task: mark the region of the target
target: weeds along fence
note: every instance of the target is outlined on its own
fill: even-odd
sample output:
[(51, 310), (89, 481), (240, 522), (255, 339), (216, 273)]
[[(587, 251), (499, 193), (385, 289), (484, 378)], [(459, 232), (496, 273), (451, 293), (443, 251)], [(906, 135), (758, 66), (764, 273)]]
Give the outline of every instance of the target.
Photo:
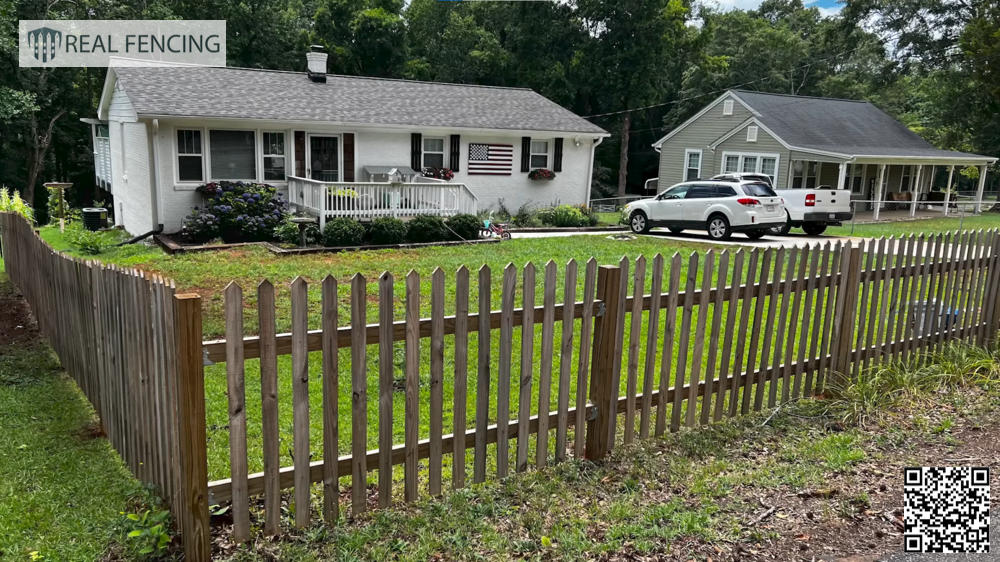
[[(3, 217), (3, 247), (12, 279), (24, 292), (63, 361), (99, 411), (118, 450), (141, 479), (158, 485), (170, 499), (190, 559), (209, 557), (209, 504), (230, 505), (233, 540), (246, 541), (257, 528), (269, 534), (281, 533), (283, 508), (292, 514), (292, 526), (307, 526), (318, 515), (331, 524), (367, 511), (576, 457), (601, 460), (615, 445), (713, 422), (821, 393), (831, 377), (850, 377), (871, 364), (904, 359), (952, 340), (993, 341), (1000, 325), (1000, 239), (996, 231), (885, 239), (855, 245), (839, 242), (805, 248), (751, 249), (622, 261), (613, 265), (567, 263), (432, 273), (428, 285), (414, 271), (400, 280), (387, 273), (371, 281), (358, 274), (345, 283), (331, 277), (311, 284), (299, 277), (288, 286), (290, 311), (278, 309), (275, 286), (266, 280), (248, 291), (232, 283), (224, 291), (225, 340), (202, 341), (200, 299), (176, 294), (167, 282), (59, 256), (37, 239), (25, 222)], [(290, 312), (291, 332), (277, 333), (277, 323)], [(116, 279), (133, 289), (104, 293)], [(167, 476), (131, 459), (147, 459)], [(137, 338), (111, 348), (103, 342)], [(250, 335), (244, 324), (260, 326)], [(114, 310), (114, 322), (101, 321)]]

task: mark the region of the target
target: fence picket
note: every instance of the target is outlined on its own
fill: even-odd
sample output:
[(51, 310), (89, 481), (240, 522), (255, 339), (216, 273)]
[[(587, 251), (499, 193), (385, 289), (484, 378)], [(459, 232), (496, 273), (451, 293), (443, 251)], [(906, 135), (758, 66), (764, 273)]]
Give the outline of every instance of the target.
[(227, 384), (229, 424), (229, 440), (232, 494), (233, 537), (235, 542), (242, 543), (249, 539), (249, 499), (247, 489), (248, 464), (247, 453), (246, 418), (243, 347), (243, 298), (241, 286), (231, 281), (224, 291), (226, 335), (227, 347)]
[(419, 396), (420, 342), (419, 328), (420, 310), (420, 281), (418, 273), (411, 270), (406, 277), (406, 299), (405, 380), (405, 411), (404, 415), (405, 449), (404, 484), (404, 495), (407, 502), (416, 501), (418, 494), (417, 484), (419, 425)]
[(484, 265), (478, 270), (478, 284), (479, 328), (477, 334), (477, 376), (476, 399), (476, 423), (473, 483), (485, 482), (487, 458), (487, 426), (489, 422), (491, 366), (490, 356), (492, 351), (491, 344), (491, 333), (489, 321), (492, 294), (491, 271), (488, 266)]
[[(745, 288), (742, 298), (738, 336), (734, 361), (732, 366), (733, 388), (729, 411), (729, 416), (732, 417), (736, 415), (738, 404), (741, 413), (745, 414), (748, 410), (751, 387), (751, 371), (747, 369), (745, 379), (741, 376), (743, 372), (744, 358), (752, 301), (755, 295), (754, 286), (757, 273), (757, 267), (761, 253), (760, 248), (755, 248), (750, 255)], [(756, 310), (753, 317), (756, 317)]]
[(551, 409), (551, 378), (553, 363), (553, 349), (555, 314), (555, 294), (557, 281), (556, 276), (557, 271), (555, 262), (550, 260), (546, 265), (544, 273), (543, 316), (541, 355), (541, 361), (538, 384), (538, 423), (536, 441), (536, 465), (540, 468), (546, 466), (548, 455), (548, 422)]
[[(754, 313), (751, 337), (747, 356), (746, 369), (747, 378), (744, 396), (744, 402), (741, 406), (743, 415), (748, 413), (750, 405), (750, 393), (755, 394), (754, 403), (754, 409), (760, 409), (758, 404), (762, 397), (761, 390), (763, 386), (762, 373), (754, 376), (756, 362), (763, 324), (765, 304), (769, 291), (769, 279), (771, 279), (772, 261), (774, 253), (773, 249), (769, 248), (764, 251), (760, 276), (760, 281), (754, 305)], [(779, 266), (775, 265), (773, 270), (780, 270)], [(764, 335), (769, 336), (768, 330), (764, 330)]]
[(509, 468), (509, 456), (508, 425), (510, 413), (510, 405), (513, 327), (513, 315), (516, 284), (516, 267), (512, 264), (508, 264), (505, 268), (503, 274), (501, 300), (501, 322), (498, 373), (497, 398), (497, 440), (496, 444), (497, 466), (497, 478), (506, 478)]
[(392, 495), (393, 470), (390, 452), (394, 443), (393, 426), (393, 401), (395, 370), (394, 343), (392, 337), (392, 328), (394, 320), (394, 279), (391, 273), (383, 272), (379, 279), (379, 391), (378, 408), (379, 416), (378, 427), (379, 435), (378, 500), (380, 508), (390, 506)]
[[(792, 248), (787, 251), (786, 268), (785, 272), (776, 332), (774, 339), (774, 350), (771, 365), (771, 373), (768, 391), (768, 407), (772, 408), (776, 405), (779, 387), (782, 380), (781, 358), (783, 357), (783, 346), (785, 342), (787, 318), (795, 268), (798, 249)], [(787, 381), (785, 381), (782, 393), (782, 403), (787, 399)], [(775, 287), (772, 299), (777, 300), (778, 288)]]
[[(527, 469), (528, 457), (529, 435), (534, 363), (534, 314), (524, 314), (522, 318), (521, 335), (521, 354), (519, 380), (518, 425), (516, 459), (516, 471), (520, 472)], [(534, 308), (535, 296), (535, 266), (529, 262), (522, 271), (523, 278), (522, 293), (524, 309)]]
[(644, 366), (642, 397), (640, 412), (640, 424), (639, 435), (641, 439), (649, 438), (652, 401), (652, 395), (656, 364), (656, 346), (659, 335), (660, 297), (662, 293), (663, 259), (662, 255), (658, 253), (654, 257), (652, 263), (652, 275), (650, 283), (650, 292), (651, 298), (647, 332)]
[(626, 378), (626, 389), (625, 420), (623, 436), (623, 442), (627, 444), (632, 442), (635, 430), (635, 422), (639, 353), (639, 347), (642, 323), (643, 302), (646, 261), (643, 256), (639, 256), (635, 261), (633, 280), (632, 307), (630, 311), (630, 319), (628, 353), (628, 368)]
[[(330, 525), (336, 524), (340, 515), (339, 498), (339, 469), (338, 465), (339, 451), (339, 344), (336, 336), (339, 325), (338, 296), (338, 283), (332, 275), (327, 275), (322, 282), (321, 297), (323, 339), (322, 344), (322, 394), (323, 438), (323, 509), (325, 522)], [(280, 499), (277, 492), (278, 486), (277, 458), (274, 459), (275, 466), (273, 474), (269, 476), (269, 486), (275, 486), (274, 498), (275, 504), (274, 525), (278, 525), (277, 510)], [(269, 309), (271, 314), (270, 323), (269, 346), (274, 346), (273, 292)], [(277, 413), (276, 402), (273, 408), (273, 446), (277, 448)], [(276, 381), (272, 376), (270, 384), (276, 386)], [(264, 355), (262, 346), (262, 365)], [(273, 354), (273, 348), (268, 354)], [(272, 454), (277, 455), (277, 450)]]
[(798, 332), (797, 331), (800, 325), (800, 309), (802, 297), (805, 291), (806, 277), (806, 270), (810, 248), (807, 246), (795, 251), (798, 267), (794, 280), (790, 282), (794, 287), (793, 303), (787, 325), (787, 337), (785, 343), (785, 349), (783, 371), (782, 402), (787, 402), (790, 398), (797, 397), (800, 381), (797, 373), (792, 380), (793, 372), (797, 367), (793, 363)]
[(819, 353), (820, 359), (815, 379), (815, 385), (813, 391), (817, 395), (823, 392), (827, 371), (830, 367), (830, 351), (832, 334), (831, 333), (836, 308), (838, 280), (844, 273), (841, 267), (841, 254), (844, 249), (844, 243), (840, 242), (833, 246), (829, 264), (830, 275), (826, 284), (822, 330), (820, 334)]
[(675, 432), (679, 430), (681, 419), (681, 406), (684, 396), (685, 380), (686, 376), (689, 338), (694, 301), (694, 296), (699, 265), (699, 256), (696, 252), (691, 254), (688, 261), (688, 271), (683, 304), (679, 346), (674, 386), (673, 406), (671, 412), (671, 422), (670, 431)]
[(700, 295), (698, 301), (698, 314), (695, 329), (695, 337), (692, 364), (690, 371), (690, 376), (686, 410), (686, 425), (691, 428), (695, 425), (698, 406), (698, 391), (701, 380), (704, 345), (705, 329), (715, 261), (715, 255), (713, 250), (708, 250), (705, 255)]
[(593, 319), (595, 295), (597, 278), (597, 261), (592, 257), (586, 264), (583, 309), (581, 319), (580, 352), (578, 357), (577, 378), (576, 415), (574, 429), (574, 455), (578, 458), (582, 458), (585, 451), (585, 436), (586, 404), (588, 393), (588, 380), (590, 372), (591, 346), (593, 334)]
[(280, 465), (277, 384), (277, 363), (275, 333), (275, 305), (273, 285), (265, 279), (258, 286), (258, 328), (261, 344), (260, 362), (262, 411), (262, 436), (263, 464), (265, 479), (265, 534), (277, 535), (279, 527), (281, 498), (278, 477)]
[(712, 320), (708, 338), (710, 342), (704, 378), (705, 382), (701, 408), (700, 423), (704, 425), (709, 423), (710, 419), (713, 392), (718, 392), (721, 381), (716, 385), (717, 374), (716, 369), (718, 349), (718, 336), (721, 325), (725, 289), (729, 272), (729, 251), (723, 251), (720, 256), (716, 276), (716, 287), (715, 296), (712, 302)]
[[(466, 434), (468, 358), (469, 275), (469, 269), (463, 265), (456, 271), (455, 298), (455, 335), (454, 339), (455, 353), (454, 362), (453, 421), (453, 435), (460, 436)], [(453, 443), (452, 484), (454, 489), (464, 488), (466, 472), (466, 446), (456, 438)]]
[(291, 292), (293, 347), (292, 359), (293, 393), (293, 461), (295, 473), (295, 525), (300, 528), (308, 527), (310, 520), (309, 498), (310, 490), (309, 468), (310, 456), (309, 431), (308, 352), (306, 348), (306, 334), (308, 330), (307, 285), (304, 278), (296, 276), (291, 285)]
[(571, 306), (576, 302), (577, 278), (577, 262), (571, 259), (565, 266), (564, 276), (563, 311), (561, 326), (560, 364), (557, 405), (558, 412), (555, 451), (555, 462), (561, 462), (566, 456), (571, 373), (573, 362), (573, 350), (575, 321)]
[(429, 416), (430, 448), (428, 478), (428, 487), (430, 495), (437, 496), (441, 494), (442, 481), (442, 454), (444, 343), (444, 271), (439, 267), (432, 272), (431, 306), (432, 334), (430, 341), (430, 405)]
[(730, 402), (735, 401), (738, 376), (733, 374), (731, 370), (733, 347), (737, 317), (737, 313), (740, 301), (740, 289), (743, 276), (743, 266), (746, 252), (741, 248), (736, 254), (733, 264), (732, 276), (729, 286), (729, 300), (725, 302), (727, 304), (725, 329), (722, 335), (724, 339), (718, 366), (718, 385), (713, 420), (717, 422), (721, 420), (727, 410), (726, 397)]

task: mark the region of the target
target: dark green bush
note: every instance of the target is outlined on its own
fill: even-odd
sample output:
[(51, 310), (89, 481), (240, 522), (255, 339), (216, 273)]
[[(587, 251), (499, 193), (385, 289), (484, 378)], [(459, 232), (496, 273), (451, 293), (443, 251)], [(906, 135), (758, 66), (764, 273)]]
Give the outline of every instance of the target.
[(410, 220), (407, 224), (407, 233), (406, 237), (407, 241), (415, 243), (424, 243), (445, 241), (451, 239), (450, 233), (447, 229), (444, 221), (441, 217), (429, 215), (421, 215)]
[(407, 232), (407, 225), (402, 221), (395, 218), (384, 217), (376, 219), (369, 224), (366, 230), (365, 238), (369, 243), (377, 245), (388, 245), (401, 243), (405, 240)]
[(543, 209), (537, 215), (539, 220), (545, 225), (559, 227), (577, 227), (590, 226), (590, 218), (584, 214), (580, 207), (576, 207), (568, 205), (560, 205), (560, 206)]
[[(301, 243), (300, 229), (298, 224), (289, 220), (285, 220), (274, 229), (274, 237), (279, 241), (283, 243), (297, 245)], [(322, 234), (317, 223), (308, 223), (305, 228), (306, 244), (317, 244), (321, 242), (322, 238)]]
[(75, 249), (84, 254), (91, 255), (97, 255), (102, 253), (105, 249), (114, 245), (115, 241), (111, 232), (97, 232), (88, 230), (83, 228), (78, 221), (66, 227), (65, 236), (67, 240)]
[(446, 225), (450, 228), (452, 237), (463, 240), (475, 240), (479, 238), (479, 234), (483, 227), (483, 222), (479, 217), (469, 214), (459, 214), (451, 217), (446, 221)]
[(515, 214), (510, 218), (514, 226), (523, 227), (535, 227), (541, 225), (537, 212), (531, 209), (530, 203), (525, 203), (520, 206)]
[(328, 247), (349, 246), (356, 246), (362, 244), (365, 236), (365, 230), (364, 225), (357, 221), (349, 218), (334, 218), (327, 222), (324, 228), (322, 237), (323, 245)]

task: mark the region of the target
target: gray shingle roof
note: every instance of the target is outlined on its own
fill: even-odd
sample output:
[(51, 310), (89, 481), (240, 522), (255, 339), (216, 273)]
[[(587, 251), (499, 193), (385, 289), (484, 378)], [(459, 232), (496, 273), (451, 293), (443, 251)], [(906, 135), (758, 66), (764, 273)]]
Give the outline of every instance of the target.
[(326, 83), (314, 83), (304, 73), (232, 68), (189, 67), (117, 67), (114, 71), (138, 114), (145, 115), (330, 122), (360, 125), (444, 127), (527, 130), (605, 134), (604, 130), (529, 89), (492, 87), (329, 75)]
[(743, 90), (733, 90), (736, 95), (759, 114), (758, 119), (779, 137), (791, 146), (857, 156), (891, 156), (941, 158), (992, 158), (973, 154), (938, 149), (896, 120), (869, 102), (850, 100), (762, 93)]

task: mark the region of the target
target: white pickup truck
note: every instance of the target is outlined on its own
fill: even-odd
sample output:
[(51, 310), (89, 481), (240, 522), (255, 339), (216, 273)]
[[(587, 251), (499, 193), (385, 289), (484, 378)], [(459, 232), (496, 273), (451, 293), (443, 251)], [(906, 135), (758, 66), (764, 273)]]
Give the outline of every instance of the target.
[[(839, 226), (842, 222), (852, 219), (851, 190), (839, 190), (829, 186), (820, 186), (813, 189), (774, 189), (775, 193), (783, 199), (788, 218), (786, 224), (770, 229), (771, 234), (786, 235), (792, 227), (801, 227), (807, 234), (815, 236), (823, 233), (828, 226)], [(711, 179), (733, 179), (761, 181), (771, 185), (770, 177), (759, 174), (744, 173), (734, 174), (730, 173), (717, 176)]]

